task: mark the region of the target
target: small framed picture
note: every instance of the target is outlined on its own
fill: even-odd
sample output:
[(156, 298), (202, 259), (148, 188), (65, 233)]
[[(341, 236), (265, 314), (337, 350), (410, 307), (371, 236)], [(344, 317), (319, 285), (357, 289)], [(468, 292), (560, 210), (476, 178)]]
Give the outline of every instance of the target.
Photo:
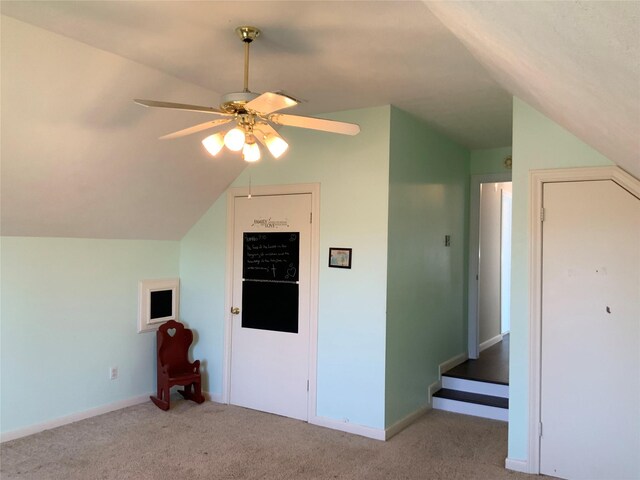
[(328, 266), (334, 268), (342, 268), (351, 269), (352, 255), (352, 248), (334, 248), (329, 248), (329, 262)]

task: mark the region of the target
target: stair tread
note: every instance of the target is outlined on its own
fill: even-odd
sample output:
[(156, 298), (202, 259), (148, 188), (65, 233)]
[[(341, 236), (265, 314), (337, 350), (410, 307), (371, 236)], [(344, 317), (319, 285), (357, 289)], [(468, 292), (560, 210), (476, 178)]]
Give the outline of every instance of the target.
[(509, 400), (506, 398), (474, 393), (448, 389), (441, 389), (433, 395), (435, 397), (471, 403), (500, 408), (508, 409), (509, 405)]

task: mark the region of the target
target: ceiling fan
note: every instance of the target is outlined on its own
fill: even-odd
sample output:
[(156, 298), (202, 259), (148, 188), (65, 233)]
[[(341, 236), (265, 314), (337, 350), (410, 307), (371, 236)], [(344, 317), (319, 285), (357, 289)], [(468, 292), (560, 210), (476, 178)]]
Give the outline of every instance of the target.
[(236, 126), (226, 132), (219, 132), (205, 138), (202, 142), (209, 153), (215, 157), (225, 145), (231, 151), (242, 151), (244, 160), (250, 162), (260, 160), (261, 152), (256, 140), (264, 145), (274, 158), (279, 158), (288, 148), (288, 144), (279, 134), (274, 127), (280, 125), (304, 128), (348, 135), (357, 135), (361, 128), (356, 124), (318, 118), (278, 113), (282, 110), (297, 105), (300, 101), (282, 92), (267, 92), (260, 94), (251, 92), (248, 87), (249, 59), (249, 45), (260, 35), (260, 29), (250, 26), (240, 26), (235, 30), (244, 44), (244, 88), (242, 92), (235, 92), (224, 95), (219, 108), (166, 102), (151, 100), (135, 99), (134, 102), (145, 107), (155, 107), (204, 113), (213, 115), (219, 118), (168, 134), (159, 139), (172, 139), (192, 134), (233, 122)]

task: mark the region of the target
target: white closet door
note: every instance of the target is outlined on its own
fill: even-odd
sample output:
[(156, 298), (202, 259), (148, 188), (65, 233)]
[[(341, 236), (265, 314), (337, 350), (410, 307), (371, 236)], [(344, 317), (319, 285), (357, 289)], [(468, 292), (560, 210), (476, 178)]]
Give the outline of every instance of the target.
[(542, 318), (541, 383), (541, 408), (542, 436), (540, 442), (540, 471), (545, 474), (572, 479), (640, 479), (640, 201), (612, 181), (578, 182), (547, 183), (544, 187)]

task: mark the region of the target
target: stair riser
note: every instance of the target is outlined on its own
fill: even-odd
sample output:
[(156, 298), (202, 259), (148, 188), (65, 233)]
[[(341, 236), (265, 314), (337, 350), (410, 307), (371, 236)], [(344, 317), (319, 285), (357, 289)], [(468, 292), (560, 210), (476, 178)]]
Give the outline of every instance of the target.
[(443, 410), (458, 413), (497, 420), (508, 422), (508, 409), (501, 408), (482, 405), (437, 397), (433, 397), (432, 402), (433, 409)]
[(509, 398), (509, 387), (505, 385), (463, 379), (452, 377), (442, 376), (442, 388), (467, 392), (494, 396), (504, 398)]

